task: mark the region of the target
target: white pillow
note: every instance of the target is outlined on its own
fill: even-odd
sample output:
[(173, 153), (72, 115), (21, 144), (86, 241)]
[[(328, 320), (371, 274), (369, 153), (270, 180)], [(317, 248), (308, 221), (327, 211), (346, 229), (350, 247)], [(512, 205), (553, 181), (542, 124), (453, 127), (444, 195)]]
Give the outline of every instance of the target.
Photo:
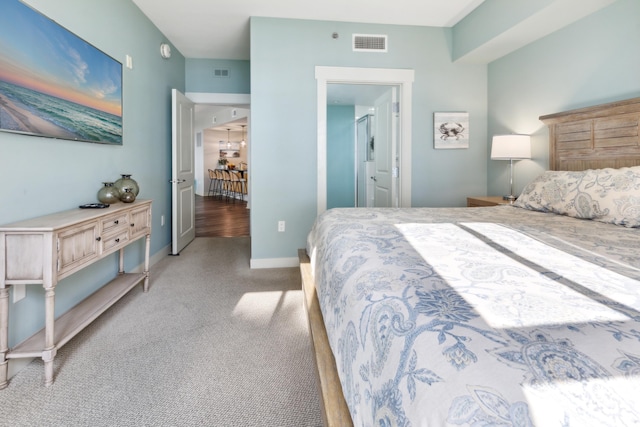
[(514, 202), (515, 206), (527, 209), (560, 214), (578, 218), (589, 219), (631, 227), (640, 227), (640, 166), (616, 169), (610, 168), (579, 171), (546, 171), (527, 185), (518, 199)]

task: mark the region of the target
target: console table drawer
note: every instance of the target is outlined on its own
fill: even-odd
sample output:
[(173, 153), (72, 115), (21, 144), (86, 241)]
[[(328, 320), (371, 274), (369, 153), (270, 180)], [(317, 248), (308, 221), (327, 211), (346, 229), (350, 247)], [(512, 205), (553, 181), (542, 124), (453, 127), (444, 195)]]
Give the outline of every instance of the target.
[(109, 234), (108, 236), (104, 236), (101, 240), (102, 249), (101, 252), (104, 253), (109, 251), (116, 247), (124, 245), (129, 241), (128, 229), (124, 229), (114, 234)]
[(109, 232), (118, 227), (126, 227), (127, 221), (128, 223), (127, 212), (121, 214), (112, 216), (106, 218), (101, 221), (102, 229), (102, 233)]

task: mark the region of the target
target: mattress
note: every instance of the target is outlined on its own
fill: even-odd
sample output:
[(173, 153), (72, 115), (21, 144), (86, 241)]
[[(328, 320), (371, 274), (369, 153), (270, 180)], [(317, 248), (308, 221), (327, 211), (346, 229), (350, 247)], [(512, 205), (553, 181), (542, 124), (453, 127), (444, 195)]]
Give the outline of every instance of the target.
[(505, 205), (485, 208), (361, 208), (331, 209), (318, 217), (306, 241), (324, 322), (347, 404), (355, 426), (441, 426), (530, 425), (547, 426), (640, 425), (640, 269), (640, 230)]

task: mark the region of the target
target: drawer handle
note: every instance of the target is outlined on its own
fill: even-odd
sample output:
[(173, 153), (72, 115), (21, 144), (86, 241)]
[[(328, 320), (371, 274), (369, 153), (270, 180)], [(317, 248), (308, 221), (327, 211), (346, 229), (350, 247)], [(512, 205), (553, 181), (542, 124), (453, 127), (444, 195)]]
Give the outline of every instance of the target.
[(119, 224), (119, 220), (115, 220), (114, 223), (114, 224), (118, 225), (116, 224)]
[(136, 225), (133, 223), (131, 223), (130, 226), (133, 227)]
[(117, 243), (121, 240), (118, 238), (116, 238), (115, 241)]
[(96, 241), (100, 242), (101, 241), (101, 237), (100, 236), (96, 238)]

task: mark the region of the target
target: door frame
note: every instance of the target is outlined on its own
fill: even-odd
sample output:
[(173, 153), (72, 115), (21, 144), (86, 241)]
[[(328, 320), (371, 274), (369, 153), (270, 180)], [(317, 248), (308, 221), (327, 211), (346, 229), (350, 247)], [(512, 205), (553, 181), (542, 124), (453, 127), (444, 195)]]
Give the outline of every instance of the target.
[[(246, 137), (250, 140), (251, 124), (251, 94), (216, 93), (212, 92), (185, 92), (185, 96), (197, 105), (197, 104), (231, 107), (244, 108), (249, 110), (247, 117)], [(200, 117), (198, 112), (196, 112), (196, 125), (194, 129), (195, 134), (201, 133), (206, 129), (217, 126), (212, 121), (209, 126), (199, 127), (198, 118)], [(251, 164), (251, 143), (246, 146), (247, 154), (247, 163)], [(250, 195), (253, 191), (250, 189), (251, 183), (247, 181), (247, 188)], [(252, 199), (249, 197), (247, 206), (249, 207)], [(194, 138), (194, 145), (196, 143)]]
[(327, 163), (327, 133), (326, 129), (327, 121), (327, 84), (357, 84), (380, 85), (395, 85), (399, 87), (400, 111), (399, 178), (399, 207), (411, 207), (411, 160), (412, 84), (414, 80), (414, 69), (392, 69), (341, 67), (315, 66), (315, 76), (317, 83), (317, 214), (325, 212), (327, 203), (327, 174), (326, 169)]

